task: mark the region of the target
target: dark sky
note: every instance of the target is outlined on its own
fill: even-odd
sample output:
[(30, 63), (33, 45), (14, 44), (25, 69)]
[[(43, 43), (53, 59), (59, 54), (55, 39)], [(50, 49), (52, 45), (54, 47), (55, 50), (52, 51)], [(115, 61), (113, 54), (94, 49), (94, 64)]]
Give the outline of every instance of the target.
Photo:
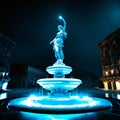
[(49, 65), (52, 65), (55, 61), (54, 52), (53, 54), (52, 46), (49, 45), (49, 43), (55, 36), (57, 32), (57, 25), (62, 24), (58, 18), (59, 15), (62, 15), (65, 19), (67, 23), (67, 30), (68, 36), (64, 44), (65, 45), (64, 50), (65, 57), (64, 62), (67, 65), (71, 66), (76, 71), (85, 70), (90, 72), (94, 72), (96, 74), (101, 74), (101, 70), (100, 51), (98, 44), (105, 38), (114, 31), (119, 28), (120, 24), (120, 0), (23, 0), (25, 1), (19, 0), (0, 0), (0, 31), (5, 35), (12, 40), (16, 42), (16, 45), (13, 54), (14, 59), (13, 60), (14, 63), (35, 64), (39, 66), (39, 68), (44, 69)]

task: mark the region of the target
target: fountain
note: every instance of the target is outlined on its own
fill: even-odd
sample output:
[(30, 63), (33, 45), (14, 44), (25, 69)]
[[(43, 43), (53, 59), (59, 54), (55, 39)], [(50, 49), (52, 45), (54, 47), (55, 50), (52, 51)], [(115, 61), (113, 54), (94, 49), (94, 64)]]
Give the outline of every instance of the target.
[(57, 33), (55, 38), (49, 43), (53, 45), (54, 54), (55, 52), (56, 61), (52, 66), (48, 66), (46, 69), (46, 70), (48, 73), (53, 75), (53, 78), (45, 78), (37, 80), (37, 84), (38, 84), (48, 91), (48, 95), (46, 96), (41, 95), (41, 96), (32, 95), (28, 97), (19, 98), (11, 100), (8, 104), (8, 108), (11, 109), (22, 111), (26, 111), (28, 112), (35, 113), (59, 114), (63, 114), (80, 113), (97, 111), (106, 110), (110, 109), (112, 106), (111, 102), (107, 100), (102, 98), (91, 97), (85, 96), (73, 95), (72, 96), (71, 91), (79, 86), (82, 82), (80, 79), (70, 78), (65, 78), (65, 75), (70, 74), (72, 71), (72, 67), (65, 65), (65, 63), (63, 63), (64, 58), (63, 49), (64, 46), (63, 43), (67, 36), (66, 29), (66, 22), (62, 16), (61, 17), (60, 15), (59, 20), (63, 21), (63, 27), (62, 25), (58, 25), (58, 33)]

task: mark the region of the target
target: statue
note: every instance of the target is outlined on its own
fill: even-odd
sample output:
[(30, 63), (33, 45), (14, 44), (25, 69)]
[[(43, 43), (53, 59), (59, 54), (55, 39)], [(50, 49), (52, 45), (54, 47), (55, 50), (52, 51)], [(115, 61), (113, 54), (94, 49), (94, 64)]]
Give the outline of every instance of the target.
[(62, 48), (64, 47), (64, 43), (63, 45), (65, 39), (67, 38), (67, 34), (65, 30), (66, 30), (66, 22), (62, 16), (59, 16), (59, 19), (63, 21), (64, 25), (62, 26), (63, 25), (58, 25), (58, 33), (57, 33), (55, 38), (49, 43), (52, 44), (53, 44), (53, 48), (55, 55), (55, 56), (57, 60), (55, 64), (63, 64), (64, 56), (63, 49)]

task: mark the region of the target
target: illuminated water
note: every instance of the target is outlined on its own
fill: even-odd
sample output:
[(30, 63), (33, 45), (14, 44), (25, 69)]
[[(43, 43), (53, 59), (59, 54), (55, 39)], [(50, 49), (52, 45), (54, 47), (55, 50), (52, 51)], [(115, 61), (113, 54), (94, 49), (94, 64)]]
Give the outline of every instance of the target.
[(97, 115), (97, 114), (93, 112), (86, 113), (76, 114), (68, 114), (70, 115), (66, 114), (56, 114), (58, 115), (54, 114), (43, 114), (37, 113), (23, 112), (24, 111), (20, 112), (21, 116), (24, 118), (26, 119), (24, 120), (28, 119), (26, 120), (34, 120), (32, 119), (37, 120), (97, 120), (95, 119)]
[(54, 113), (60, 114), (78, 113), (88, 112), (104, 110), (109, 109), (113, 106), (112, 105), (110, 101), (100, 98), (91, 97), (85, 96), (81, 97), (77, 96), (72, 96), (64, 98), (60, 97), (58, 98), (46, 96), (40, 97), (31, 95), (30, 97), (24, 98), (20, 98), (12, 100), (9, 102), (8, 106), (17, 110), (27, 111), (30, 112), (43, 113), (56, 114)]

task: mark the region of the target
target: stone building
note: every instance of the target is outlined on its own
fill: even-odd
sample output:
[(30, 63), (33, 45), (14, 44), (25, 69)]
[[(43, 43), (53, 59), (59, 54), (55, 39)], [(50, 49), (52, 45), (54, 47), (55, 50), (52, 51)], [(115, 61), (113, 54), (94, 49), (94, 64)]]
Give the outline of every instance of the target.
[(10, 79), (9, 77), (10, 67), (11, 62), (12, 58), (12, 55), (13, 49), (15, 46), (15, 42), (14, 42), (1, 33), (0, 34), (0, 89), (6, 89), (7, 84)]
[(11, 80), (9, 82), (8, 87), (9, 89), (14, 88), (33, 88), (40, 87), (36, 82), (38, 79), (46, 77), (46, 73), (39, 69), (25, 64), (11, 64), (10, 70), (11, 68), (10, 75)]
[(109, 89), (114, 90), (120, 90), (120, 28), (118, 29), (107, 37), (101, 42), (99, 44), (101, 54), (102, 70), (102, 77), (100, 79), (102, 82), (104, 86), (104, 89), (109, 90)]

